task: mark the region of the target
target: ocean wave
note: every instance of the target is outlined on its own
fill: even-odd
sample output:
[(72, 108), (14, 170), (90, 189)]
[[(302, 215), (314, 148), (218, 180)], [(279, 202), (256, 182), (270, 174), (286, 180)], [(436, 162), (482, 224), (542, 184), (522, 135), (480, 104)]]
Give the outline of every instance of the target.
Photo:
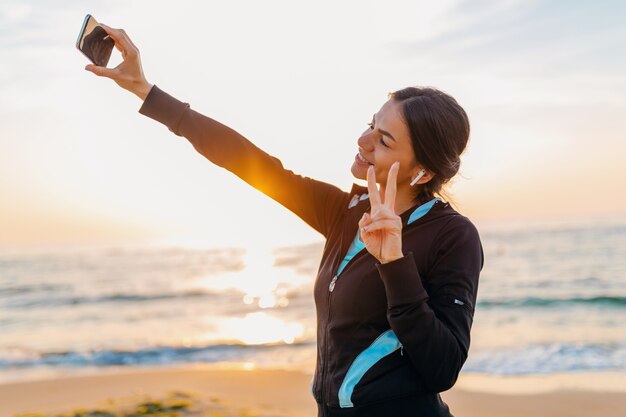
[(626, 343), (546, 343), (544, 344), (531, 344), (509, 349), (492, 349), (479, 351), (475, 353), (471, 352), (463, 370), (467, 372), (474, 372), (498, 375), (515, 375), (546, 374), (558, 372), (613, 371), (619, 371), (626, 370)]
[(159, 301), (171, 299), (192, 299), (201, 298), (214, 299), (220, 297), (225, 297), (235, 295), (240, 298), (242, 293), (238, 291), (226, 292), (225, 291), (215, 292), (197, 289), (176, 293), (139, 294), (133, 293), (121, 293), (90, 297), (86, 296), (52, 297), (21, 298), (17, 297), (3, 300), (0, 306), (4, 308), (19, 309), (27, 309), (35, 307), (39, 308), (44, 307), (56, 307), (72, 305), (94, 304), (107, 303), (130, 303)]
[[(0, 370), (15, 370), (40, 367), (87, 367), (165, 365), (181, 363), (250, 362), (268, 361), (273, 364), (282, 361), (293, 362), (303, 357), (315, 358), (315, 340), (303, 340), (292, 344), (280, 343), (260, 345), (220, 344), (193, 347), (177, 346), (159, 346), (130, 350), (107, 349), (83, 351), (53, 351), (37, 352), (15, 347), (0, 352)], [(469, 372), (493, 375), (527, 375), (563, 372), (626, 371), (626, 343), (580, 343), (550, 343), (525, 345), (513, 348), (485, 349), (470, 353), (469, 357), (463, 368), (463, 372)]]
[(283, 343), (253, 345), (233, 344), (219, 344), (194, 347), (176, 346), (159, 346), (143, 348), (135, 350), (113, 350), (107, 349), (83, 351), (49, 351), (39, 352), (14, 347), (0, 352), (0, 369), (30, 368), (40, 366), (66, 366), (81, 367), (92, 366), (173, 364), (189, 362), (245, 361), (270, 351), (276, 351), (276, 355), (284, 355), (283, 350), (294, 351), (298, 349), (315, 349), (315, 340), (302, 340), (291, 344)]
[(45, 292), (49, 293), (51, 292), (60, 291), (71, 290), (71, 286), (69, 285), (54, 284), (48, 283), (41, 283), (43, 284), (21, 285), (12, 285), (14, 286), (7, 285), (0, 288), (0, 297), (5, 296), (12, 296), (16, 295), (32, 293), (41, 292)]
[(510, 299), (502, 299), (496, 300), (492, 299), (484, 300), (479, 300), (478, 304), (478, 308), (513, 308), (536, 307), (558, 307), (576, 305), (594, 306), (603, 307), (622, 307), (626, 306), (626, 296), (597, 296), (595, 297), (585, 297), (553, 298), (529, 297)]

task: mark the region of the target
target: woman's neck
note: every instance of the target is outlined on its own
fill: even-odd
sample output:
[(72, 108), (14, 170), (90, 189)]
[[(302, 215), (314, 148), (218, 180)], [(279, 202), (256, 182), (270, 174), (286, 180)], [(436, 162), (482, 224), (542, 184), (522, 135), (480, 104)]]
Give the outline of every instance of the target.
[[(402, 188), (398, 187), (396, 194), (396, 200), (394, 206), (395, 213), (399, 216), (412, 207), (417, 203), (415, 198), (414, 191), (411, 187), (407, 188)], [(385, 190), (385, 185), (381, 183), (379, 192), (384, 201)]]

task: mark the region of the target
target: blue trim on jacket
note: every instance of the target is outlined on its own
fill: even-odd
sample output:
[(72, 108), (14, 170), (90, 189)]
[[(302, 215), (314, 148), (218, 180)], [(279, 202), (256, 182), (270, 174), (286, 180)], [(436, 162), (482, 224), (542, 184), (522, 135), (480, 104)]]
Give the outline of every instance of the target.
[[(357, 356), (347, 372), (341, 385), (338, 394), (340, 406), (344, 408), (354, 407), (351, 398), (356, 386), (368, 370), (383, 358), (398, 349), (402, 346), (393, 330), (389, 329), (381, 334), (372, 344)], [(364, 243), (360, 239), (358, 230), (356, 236), (350, 247), (346, 256), (338, 269), (337, 276), (343, 269), (353, 256), (365, 247)], [(416, 208), (409, 218), (408, 224), (412, 223), (427, 213), (437, 201), (442, 201), (438, 196)]]

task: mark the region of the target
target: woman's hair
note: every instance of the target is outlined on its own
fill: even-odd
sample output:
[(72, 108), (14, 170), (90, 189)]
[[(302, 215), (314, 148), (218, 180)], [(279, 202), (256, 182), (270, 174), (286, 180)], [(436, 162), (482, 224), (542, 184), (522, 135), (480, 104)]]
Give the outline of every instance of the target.
[(443, 197), (445, 193), (443, 186), (451, 180), (458, 173), (460, 166), (460, 157), (467, 145), (469, 139), (470, 127), (468, 118), (466, 113), (453, 97), (437, 89), (428, 87), (408, 87), (388, 94), (388, 96), (401, 104), (403, 116), (408, 128), (412, 145), (417, 162), (422, 165), (433, 173), (432, 179), (418, 188), (415, 197), (415, 202), (425, 202), (433, 198), (436, 194)]

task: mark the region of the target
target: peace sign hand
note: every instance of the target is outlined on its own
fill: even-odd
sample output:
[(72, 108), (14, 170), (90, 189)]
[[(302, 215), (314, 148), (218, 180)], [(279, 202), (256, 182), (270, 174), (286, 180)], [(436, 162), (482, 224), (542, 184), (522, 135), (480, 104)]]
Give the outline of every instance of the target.
[(403, 257), (401, 236), (402, 226), (401, 218), (396, 214), (394, 209), (397, 187), (397, 176), (399, 168), (398, 160), (389, 169), (384, 202), (382, 201), (376, 181), (374, 167), (370, 166), (367, 172), (368, 189), (371, 206), (371, 213), (365, 213), (359, 222), (360, 232), (360, 238), (365, 244), (368, 251), (383, 264)]

